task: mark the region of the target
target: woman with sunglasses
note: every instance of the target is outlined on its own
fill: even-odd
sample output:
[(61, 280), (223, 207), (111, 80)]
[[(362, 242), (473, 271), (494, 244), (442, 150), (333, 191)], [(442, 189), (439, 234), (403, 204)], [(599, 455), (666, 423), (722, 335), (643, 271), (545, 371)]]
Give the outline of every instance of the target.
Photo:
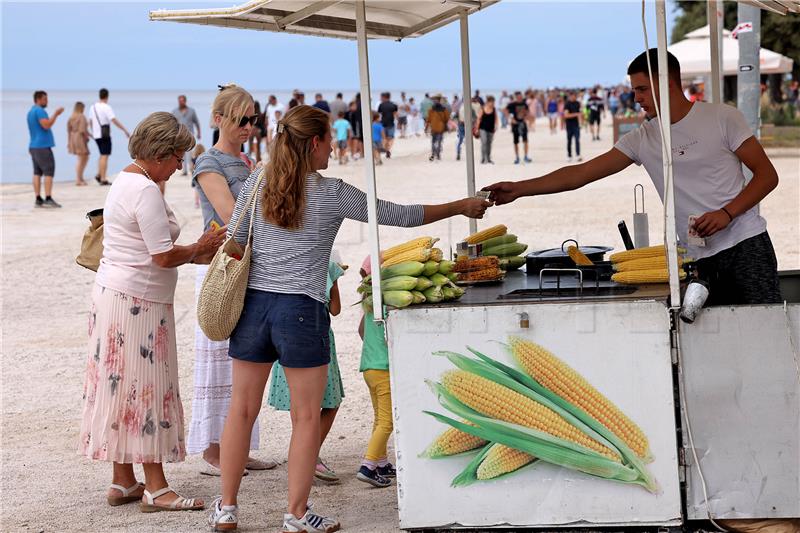
[[(193, 180), (199, 195), (205, 230), (227, 225), (233, 211), (236, 199), (251, 171), (251, 163), (240, 150), (241, 144), (249, 139), (257, 118), (253, 97), (243, 88), (231, 84), (221, 87), (212, 105), (212, 120), (220, 132), (218, 141), (196, 161)], [(231, 397), (231, 362), (228, 356), (228, 341), (213, 341), (207, 338), (197, 324), (195, 330), (195, 361), (194, 392), (187, 450), (191, 454), (202, 454), (206, 464), (200, 474), (219, 476), (220, 440)], [(276, 467), (276, 462), (266, 462), (248, 458), (244, 475), (250, 470), (262, 470)], [(196, 269), (196, 295), (199, 292), (208, 267), (199, 264)], [(250, 433), (250, 449), (257, 449), (260, 440), (257, 422)]]

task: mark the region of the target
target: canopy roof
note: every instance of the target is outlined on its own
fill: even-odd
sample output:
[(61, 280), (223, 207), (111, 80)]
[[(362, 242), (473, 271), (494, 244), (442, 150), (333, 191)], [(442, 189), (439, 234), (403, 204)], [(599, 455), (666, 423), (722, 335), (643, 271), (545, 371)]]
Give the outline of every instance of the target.
[[(156, 10), (149, 13), (150, 20), (178, 22), (255, 30), (291, 33), (351, 39), (356, 39), (355, 0), (252, 0), (242, 4), (226, 8), (171, 10)], [(399, 40), (423, 35), (458, 19), (459, 15), (465, 12), (470, 14), (494, 4), (500, 0), (366, 0), (366, 21), (367, 37)]]
[[(687, 38), (668, 47), (668, 50), (676, 56), (681, 66), (681, 74), (684, 79), (704, 75), (711, 72), (710, 47), (709, 37), (710, 33), (709, 26), (707, 25), (687, 34)], [(793, 65), (793, 59), (767, 49), (761, 48), (759, 54), (760, 68), (761, 74), (770, 74), (791, 72)], [(731, 31), (723, 30), (722, 49), (723, 64), (721, 69), (725, 75), (736, 75), (738, 71), (739, 55), (739, 46), (737, 41), (730, 37)]]

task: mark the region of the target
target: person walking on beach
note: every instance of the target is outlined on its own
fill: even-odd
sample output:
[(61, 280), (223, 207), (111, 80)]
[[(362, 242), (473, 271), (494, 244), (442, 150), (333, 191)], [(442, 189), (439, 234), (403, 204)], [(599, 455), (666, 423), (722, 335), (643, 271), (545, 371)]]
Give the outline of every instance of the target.
[(455, 117), (457, 121), (457, 135), (456, 160), (461, 160), (461, 151), (464, 140), (467, 134), (465, 121), (467, 108), (471, 114), (473, 128), (477, 128), (477, 118), (480, 111), (481, 104), (477, 101), (478, 96), (472, 98), (473, 99), (471, 103), (465, 100), (461, 104), (457, 109), (457, 112)]
[(414, 97), (409, 97), (408, 107), (409, 111), (408, 134), (410, 136), (419, 136), (420, 122), (421, 120), (419, 107), (415, 101)]
[(481, 143), (481, 164), (494, 164), (491, 158), (491, 149), (494, 135), (497, 129), (499, 122), (498, 113), (495, 104), (495, 99), (493, 95), (488, 95), (485, 104), (481, 109), (477, 122)]
[(529, 164), (532, 160), (528, 156), (529, 152), (528, 135), (526, 120), (528, 112), (528, 106), (524, 100), (521, 90), (514, 93), (514, 100), (506, 106), (506, 111), (510, 119), (513, 141), (515, 157), (514, 164), (520, 164), (519, 151), (519, 144), (522, 140), (524, 149), (524, 162)]
[[(55, 161), (52, 150), (55, 144), (52, 128), (58, 118), (64, 111), (63, 107), (57, 108), (51, 118), (45, 110), (48, 104), (48, 94), (44, 91), (36, 91), (33, 95), (34, 104), (27, 114), (27, 123), (30, 136), (29, 151), (33, 165), (33, 177), (32, 181), (35, 197), (35, 207), (49, 207), (58, 208), (62, 206), (52, 198), (52, 191), (55, 168)], [(41, 198), (41, 179), (44, 175), (45, 198)]]
[(558, 123), (558, 101), (554, 92), (551, 92), (547, 101), (547, 112), (549, 123), (549, 129), (551, 135), (557, 133)]
[[(141, 512), (202, 510), (203, 500), (183, 497), (170, 487), (165, 477), (163, 463), (183, 461), (185, 457), (183, 408), (180, 394), (175, 321), (173, 305), (179, 266), (189, 263), (208, 264), (226, 235), (224, 229), (207, 231), (192, 245), (176, 245), (181, 230), (178, 220), (158, 187), (182, 166), (184, 153), (194, 146), (194, 137), (171, 113), (157, 112), (148, 116), (136, 127), (128, 145), (132, 162), (119, 173), (108, 193), (104, 207), (104, 235), (102, 256), (91, 294), (82, 418), (77, 452), (91, 459), (112, 462), (112, 483), (107, 490), (107, 501), (112, 507), (140, 500)], [(133, 464), (142, 464), (145, 480), (144, 484), (137, 482)], [(80, 501), (85, 511), (91, 513), (88, 502)]]
[[(221, 442), (222, 496), (214, 502), (209, 522), (215, 528), (235, 529), (237, 525), (237, 498), (248, 453), (251, 429), (260, 410), (265, 386), (274, 362), (279, 361), (284, 370), (291, 396), (292, 435), (288, 455), (288, 509), (283, 518), (282, 532), (333, 532), (341, 527), (335, 519), (321, 515), (317, 507), (309, 510), (308, 499), (319, 454), (321, 405), (328, 377), (330, 316), (326, 307), (326, 280), (332, 246), (344, 218), (367, 222), (367, 195), (341, 179), (324, 177), (318, 172), (328, 167), (331, 150), (331, 130), (327, 114), (310, 106), (299, 106), (287, 112), (280, 122), (271, 158), (262, 173), (253, 173), (239, 194), (229, 228), (234, 228), (241, 221), (238, 232), (229, 231), (236, 241), (244, 244), (248, 237), (248, 228), (252, 222), (252, 254), (247, 290), (240, 319), (231, 336), (229, 353), (233, 360), (233, 395)], [(400, 205), (378, 200), (377, 217), (380, 224), (413, 227), (461, 214), (480, 218), (491, 203), (477, 198), (465, 199), (441, 205)], [(247, 207), (251, 192), (256, 196), (253, 211)]]
[(572, 141), (575, 140), (575, 153), (577, 157), (577, 161), (581, 163), (582, 159), (580, 152), (580, 121), (582, 117), (581, 106), (580, 102), (578, 102), (576, 93), (572, 91), (568, 94), (568, 99), (564, 107), (564, 119), (566, 127), (567, 141), (567, 146), (568, 162), (572, 162)]
[(386, 150), (383, 148), (386, 138), (385, 127), (383, 126), (381, 116), (379, 112), (372, 112), (372, 122), (371, 129), (373, 149), (373, 155), (376, 165), (382, 165), (383, 163), (381, 159), (381, 152)]
[(339, 119), (340, 113), (345, 114), (348, 109), (348, 105), (343, 99), (343, 94), (340, 92), (336, 94), (334, 101), (329, 102), (331, 118), (332, 123)]
[(73, 112), (69, 119), (67, 124), (68, 142), (68, 153), (77, 156), (76, 171), (76, 186), (86, 186), (87, 184), (83, 176), (89, 157), (88, 141), (91, 137), (88, 131), (88, 123), (84, 114), (85, 106), (82, 102), (76, 102), (74, 106)]
[(396, 130), (395, 124), (398, 112), (398, 107), (395, 103), (391, 101), (391, 95), (388, 91), (381, 95), (381, 102), (378, 107), (378, 111), (381, 116), (381, 121), (384, 131), (384, 142), (383, 147), (385, 151), (387, 159), (391, 159), (391, 151), (393, 146)]
[(597, 89), (592, 89), (587, 104), (589, 115), (588, 119), (590, 131), (594, 141), (600, 140), (600, 127), (601, 115), (605, 117), (605, 107), (603, 99), (597, 94)]
[(420, 103), (420, 114), (424, 124), (423, 129), (426, 136), (429, 132), (429, 127), (428, 116), (430, 109), (434, 106), (434, 101), (429, 97), (429, 93), (425, 93), (424, 97)]
[(312, 106), (323, 111), (329, 115), (330, 118), (331, 113), (331, 109), (327, 101), (323, 97), (322, 93), (315, 93), (315, 102)]
[(432, 99), (433, 105), (428, 112), (427, 122), (431, 136), (431, 154), (428, 161), (441, 160), (441, 154), (444, 135), (447, 131), (450, 114), (441, 102), (442, 98), (441, 94), (437, 94)]
[[(253, 119), (256, 115), (254, 99), (246, 89), (230, 84), (222, 87), (212, 104), (211, 115), (220, 132), (219, 140), (215, 145), (198, 157), (192, 180), (199, 195), (205, 231), (228, 225), (237, 198), (251, 172), (250, 168), (241, 156), (240, 147), (250, 136), (255, 126)], [(231, 362), (228, 356), (229, 342), (210, 340), (196, 323), (194, 344), (195, 354), (192, 414), (187, 445), (188, 454), (201, 454), (206, 464), (200, 474), (219, 476), (221, 435), (231, 400)], [(277, 465), (274, 461), (263, 462), (249, 456), (244, 471), (271, 469)], [(195, 294), (198, 299), (208, 266), (199, 264), (196, 268)], [(256, 420), (250, 436), (250, 450), (259, 448), (259, 428)]]
[(111, 130), (110, 126), (112, 123), (124, 132), (126, 137), (130, 138), (130, 133), (115, 116), (114, 111), (108, 103), (109, 91), (105, 88), (99, 89), (99, 101), (92, 105), (89, 113), (92, 135), (98, 147), (100, 155), (98, 163), (98, 172), (94, 179), (101, 185), (111, 185), (107, 178), (107, 173), (108, 159), (112, 151), (112, 143)]
[(405, 92), (401, 92), (401, 102), (398, 106), (397, 117), (397, 127), (400, 138), (405, 138), (406, 136), (410, 111), (410, 107)]
[(503, 90), (499, 99), (498, 104), (500, 114), (501, 126), (504, 130), (508, 126), (508, 122), (509, 118), (506, 109), (511, 100), (506, 90)]
[(350, 122), (344, 118), (346, 114), (343, 112), (339, 112), (339, 116), (332, 126), (336, 136), (336, 145), (339, 164), (347, 164), (347, 147), (352, 135), (352, 130)]
[[(178, 106), (171, 112), (181, 124), (185, 126), (190, 133), (194, 133), (195, 129), (197, 133), (195, 137), (196, 141), (201, 141), (201, 128), (199, 119), (194, 109), (187, 105), (187, 97), (184, 95), (178, 95)], [(182, 171), (182, 175), (193, 175), (193, 169), (191, 153), (186, 152)]]

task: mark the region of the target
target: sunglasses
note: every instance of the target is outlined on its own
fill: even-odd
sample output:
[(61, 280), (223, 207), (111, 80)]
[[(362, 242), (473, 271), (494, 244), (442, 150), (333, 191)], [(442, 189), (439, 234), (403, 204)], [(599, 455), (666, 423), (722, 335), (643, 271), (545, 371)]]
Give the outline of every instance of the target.
[(259, 116), (260, 115), (254, 114), (256, 115), (242, 117), (238, 125), (239, 128), (245, 127), (248, 123), (251, 125), (255, 125), (258, 120)]

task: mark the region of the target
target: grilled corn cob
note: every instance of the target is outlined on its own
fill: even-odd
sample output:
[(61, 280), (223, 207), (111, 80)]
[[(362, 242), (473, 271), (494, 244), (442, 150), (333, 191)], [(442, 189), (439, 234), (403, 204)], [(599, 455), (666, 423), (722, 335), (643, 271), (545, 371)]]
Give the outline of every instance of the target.
[(493, 444), (478, 467), (476, 474), (477, 479), (482, 480), (492, 479), (514, 471), (534, 461), (536, 458), (529, 454), (501, 444)]
[(383, 262), (387, 261), (395, 256), (408, 251), (420, 248), (431, 248), (439, 239), (426, 236), (427, 237), (420, 237), (390, 248), (384, 251), (381, 255)]
[(459, 281), (476, 281), (495, 280), (501, 278), (504, 274), (506, 272), (498, 267), (492, 267), (485, 269), (461, 273), (459, 277)]
[(619, 460), (619, 455), (615, 452), (591, 438), (549, 408), (515, 391), (488, 379), (462, 370), (451, 370), (442, 375), (441, 383), (447, 391), (469, 407), (489, 417), (535, 429), (575, 443), (595, 451), (613, 460)]
[(497, 267), (499, 264), (499, 259), (495, 256), (485, 256), (473, 259), (463, 259), (456, 262), (453, 268), (453, 272), (467, 272), (480, 270)]
[[(666, 269), (667, 265), (666, 256), (657, 256), (655, 257), (643, 258), (630, 260), (614, 264), (613, 267), (615, 271), (620, 272), (639, 270)], [(678, 257), (678, 264), (680, 268), (683, 264), (691, 262), (691, 259), (682, 257)]]
[(582, 252), (574, 245), (570, 245), (567, 249), (567, 252), (569, 256), (574, 262), (576, 265), (583, 266), (591, 266), (595, 264)]
[(527, 374), (544, 386), (574, 405), (582, 409), (606, 427), (623, 441), (641, 458), (650, 458), (650, 453), (648, 440), (643, 431), (614, 404), (587, 381), (576, 371), (545, 348), (535, 343), (516, 337), (510, 337), (510, 343), (514, 357)]
[[(461, 453), (475, 449), (485, 445), (487, 441), (471, 435), (454, 428), (449, 428), (437, 437), (429, 446), (422, 455), (426, 457), (433, 458), (445, 457)], [(470, 425), (474, 425), (468, 422), (464, 422)]]
[(465, 241), (470, 244), (476, 244), (487, 240), (491, 238), (501, 236), (507, 234), (507, 227), (501, 224), (486, 229), (473, 234), (465, 238)]
[(386, 260), (382, 263), (381, 267), (384, 268), (410, 261), (425, 262), (429, 260), (431, 252), (430, 248), (424, 247), (419, 247), (410, 249), (394, 255), (390, 259)]
[[(612, 281), (619, 283), (628, 284), (668, 283), (669, 279), (667, 267), (658, 269), (638, 270), (619, 272), (612, 275)], [(686, 272), (679, 269), (679, 279), (684, 280), (686, 277)]]

